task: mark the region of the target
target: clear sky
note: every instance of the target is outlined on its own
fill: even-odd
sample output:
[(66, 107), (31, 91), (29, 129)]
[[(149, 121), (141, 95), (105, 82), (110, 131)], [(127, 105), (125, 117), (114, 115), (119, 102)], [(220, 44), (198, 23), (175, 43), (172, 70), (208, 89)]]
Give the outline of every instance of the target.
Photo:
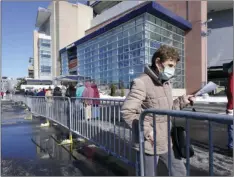
[(2, 69), (3, 67), (2, 74), (3, 76), (16, 77), (20, 77), (27, 76), (27, 70), (29, 57), (33, 57), (33, 30), (35, 29), (35, 25), (37, 13), (37, 10), (39, 6), (43, 7), (47, 7), (50, 2), (40, 1), (36, 2), (8, 2), (4, 1), (2, 4)]

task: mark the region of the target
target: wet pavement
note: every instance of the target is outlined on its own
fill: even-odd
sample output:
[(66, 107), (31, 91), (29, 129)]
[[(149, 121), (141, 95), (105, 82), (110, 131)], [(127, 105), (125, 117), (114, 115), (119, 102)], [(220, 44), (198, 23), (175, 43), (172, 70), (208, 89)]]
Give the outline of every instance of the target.
[[(114, 175), (107, 170), (101, 168), (91, 160), (87, 160), (84, 156), (76, 153), (74, 149), (69, 145), (63, 146), (58, 145), (58, 139), (61, 139), (61, 132), (58, 131), (56, 127), (40, 127), (40, 124), (45, 121), (43, 119), (35, 118), (28, 120), (24, 119), (30, 114), (20, 107), (9, 102), (2, 102), (2, 120), (1, 124), (2, 136), (2, 158), (1, 163), (3, 176), (51, 176), (49, 175), (58, 176), (67, 176), (102, 175)], [(72, 148), (72, 153), (68, 150)]]

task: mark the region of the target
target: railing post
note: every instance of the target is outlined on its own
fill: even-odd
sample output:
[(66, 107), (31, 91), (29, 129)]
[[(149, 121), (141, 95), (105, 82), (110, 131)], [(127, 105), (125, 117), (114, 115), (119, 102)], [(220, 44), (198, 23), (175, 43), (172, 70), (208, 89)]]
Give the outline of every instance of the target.
[(142, 113), (139, 118), (139, 137), (140, 151), (139, 149), (140, 153), (140, 163), (139, 161), (140, 165), (140, 174), (141, 176), (145, 176), (145, 163), (144, 165), (145, 159), (145, 152), (144, 148), (145, 150), (144, 143), (144, 125), (143, 123), (145, 114), (143, 113)]
[(212, 176), (213, 176), (213, 134), (212, 123), (213, 122), (209, 121), (209, 175)]
[[(171, 116), (167, 115), (167, 122), (168, 126), (167, 124), (168, 128), (168, 176), (171, 176), (172, 174), (171, 168), (172, 166), (171, 157), (171, 153), (174, 153), (170, 151), (173, 149), (171, 147), (171, 135), (170, 137), (171, 133), (171, 128), (170, 123), (171, 125), (170, 117)], [(154, 146), (156, 145), (155, 143)]]
[(68, 117), (69, 121), (69, 126), (68, 124), (69, 132), (69, 138), (71, 145), (73, 142), (73, 140), (71, 128), (72, 124), (71, 125), (72, 115), (72, 109), (71, 98), (67, 97), (68, 98), (69, 112), (69, 119)]

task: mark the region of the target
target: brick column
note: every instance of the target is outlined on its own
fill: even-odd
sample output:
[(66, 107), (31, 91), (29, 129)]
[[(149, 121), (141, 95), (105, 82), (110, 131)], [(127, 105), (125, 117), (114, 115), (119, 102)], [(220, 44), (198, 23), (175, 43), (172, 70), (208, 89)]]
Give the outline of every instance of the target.
[(202, 31), (206, 31), (206, 26), (200, 24), (206, 21), (207, 21), (207, 2), (205, 1), (190, 1), (188, 4), (188, 19), (192, 24), (192, 30), (187, 33), (185, 39), (185, 67), (186, 73), (185, 71), (186, 89), (188, 94), (190, 94), (199, 89), (204, 82), (206, 82), (207, 68), (207, 48), (206, 44), (207, 40), (207, 37), (202, 37), (201, 35)]

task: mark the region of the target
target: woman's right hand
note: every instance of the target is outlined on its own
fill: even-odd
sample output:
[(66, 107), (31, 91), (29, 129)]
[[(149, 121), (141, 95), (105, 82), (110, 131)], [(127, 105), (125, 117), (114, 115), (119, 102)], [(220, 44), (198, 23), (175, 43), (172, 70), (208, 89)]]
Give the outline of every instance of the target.
[(153, 148), (154, 144), (154, 141), (153, 130), (149, 135), (149, 140)]

